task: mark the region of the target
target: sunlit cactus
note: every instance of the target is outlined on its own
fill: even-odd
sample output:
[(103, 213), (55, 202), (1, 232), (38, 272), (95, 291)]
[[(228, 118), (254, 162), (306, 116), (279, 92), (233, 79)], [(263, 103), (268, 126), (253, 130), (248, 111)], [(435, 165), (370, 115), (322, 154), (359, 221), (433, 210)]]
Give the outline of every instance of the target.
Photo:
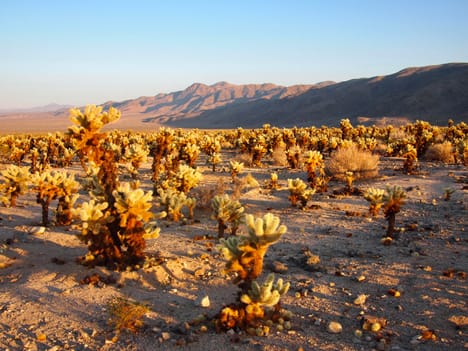
[(234, 183), (238, 175), (243, 171), (244, 167), (244, 163), (231, 160), (230, 163), (230, 169), (232, 181)]
[(160, 205), (168, 215), (174, 222), (177, 222), (184, 217), (183, 216), (182, 210), (185, 206), (189, 208), (189, 217), (193, 219), (193, 209), (195, 205), (194, 199), (188, 198), (186, 194), (177, 190), (170, 188), (166, 189), (160, 188), (158, 191), (158, 201)]
[(238, 274), (239, 278), (245, 281), (251, 281), (257, 278), (261, 274), (263, 267), (263, 259), (269, 246), (277, 242), (287, 230), (286, 226), (280, 224), (280, 219), (269, 213), (260, 218), (255, 218), (251, 215), (246, 215), (246, 223), (248, 231), (248, 235), (239, 237), (231, 237), (226, 240), (221, 240), (222, 245), (220, 250), (228, 261), (227, 265), (227, 269)]
[(49, 207), (52, 201), (64, 195), (61, 187), (63, 182), (67, 177), (67, 173), (61, 172), (46, 171), (42, 173), (37, 173), (32, 176), (32, 180), (33, 188), (36, 193), (36, 201), (41, 205), (42, 211), (42, 226), (48, 226), (49, 222)]
[(272, 315), (265, 316), (266, 309), (273, 309), (278, 313), (280, 298), (289, 290), (289, 283), (284, 284), (281, 278), (275, 283), (273, 274), (269, 275), (263, 284), (259, 284), (256, 280), (263, 271), (263, 260), (269, 246), (277, 242), (287, 230), (286, 226), (280, 224), (280, 219), (269, 213), (260, 218), (256, 218), (251, 215), (246, 215), (246, 223), (249, 235), (243, 236), (231, 236), (226, 239), (221, 239), (220, 250), (226, 260), (226, 271), (238, 274), (234, 282), (239, 284), (241, 290), (238, 302), (222, 309), (216, 321), (218, 328), (228, 330), (236, 326), (243, 329), (260, 326), (267, 320), (273, 321)]
[(369, 212), (373, 217), (377, 216), (380, 209), (383, 205), (383, 199), (385, 192), (383, 189), (370, 188), (366, 190), (364, 194), (364, 198), (369, 202), (370, 202)]
[(207, 160), (208, 163), (211, 164), (212, 168), (212, 171), (215, 172), (216, 170), (216, 166), (222, 161), (221, 154), (219, 153), (214, 153), (210, 155), (209, 156)]
[(77, 193), (79, 191), (80, 185), (75, 179), (74, 174), (64, 174), (61, 180), (58, 184), (60, 191), (58, 198), (58, 202), (56, 214), (56, 223), (59, 225), (67, 225), (71, 224), (73, 216), (71, 211), (75, 203), (79, 196)]
[(299, 168), (300, 161), (301, 151), (300, 147), (295, 145), (291, 147), (286, 150), (286, 157), (289, 165), (291, 169), (295, 169)]
[(218, 221), (218, 237), (222, 238), (229, 222), (231, 226), (231, 234), (235, 235), (237, 230), (239, 226), (242, 222), (244, 218), (244, 208), (239, 201), (233, 200), (226, 194), (222, 195), (218, 195), (213, 198), (211, 203), (212, 213), (212, 218)]
[(352, 194), (354, 190), (353, 186), (354, 178), (354, 173), (350, 171), (346, 171), (348, 172), (345, 172), (345, 180), (346, 184), (345, 189), (346, 193), (351, 194)]
[(185, 145), (182, 149), (181, 158), (187, 161), (187, 162), (190, 167), (194, 167), (195, 163), (198, 158), (201, 151), (200, 147), (198, 145), (191, 143)]
[(411, 144), (407, 144), (406, 150), (403, 155), (405, 159), (404, 164), (404, 169), (406, 173), (410, 174), (414, 172), (416, 168), (416, 164), (418, 160), (417, 155), (417, 149), (413, 146)]
[(297, 177), (296, 179), (287, 179), (288, 185), (288, 189), (290, 193), (288, 198), (290, 201), (292, 206), (298, 206), (302, 208), (306, 207), (307, 203), (310, 198), (315, 192), (315, 190), (308, 188), (306, 183)]
[(386, 192), (383, 197), (384, 204), (383, 207), (385, 217), (388, 221), (388, 226), (386, 236), (392, 238), (395, 230), (395, 218), (396, 214), (400, 211), (405, 202), (406, 194), (402, 188), (398, 186), (394, 186), (392, 187), (387, 187)]
[(197, 186), (201, 180), (202, 176), (201, 172), (187, 165), (180, 165), (177, 171), (173, 176), (174, 180), (174, 187), (181, 192), (187, 193), (193, 188)]
[(133, 143), (125, 150), (124, 159), (131, 163), (129, 169), (132, 176), (135, 180), (138, 176), (138, 170), (142, 163), (146, 162), (149, 151), (148, 146), (137, 143)]
[(26, 193), (29, 185), (31, 176), (27, 167), (22, 167), (14, 165), (10, 165), (10, 166), (1, 172), (3, 178), (3, 182), (0, 186), (0, 188), (4, 195), (2, 198), (2, 202), (7, 206), (16, 207), (17, 201), (18, 196)]
[(266, 188), (274, 190), (279, 189), (278, 176), (279, 175), (275, 172), (272, 172), (270, 175), (270, 179), (265, 181), (265, 184)]
[[(251, 287), (248, 291), (248, 293), (241, 296), (241, 301), (247, 305), (251, 305), (252, 306), (256, 305), (262, 307), (260, 308), (269, 307), (270, 308), (276, 306), (279, 302), (282, 295), (286, 294), (290, 286), (289, 282), (284, 284), (282, 278), (278, 279), (276, 283), (274, 282), (275, 278), (274, 274), (270, 273), (262, 285), (260, 285), (257, 281), (252, 281)], [(249, 312), (249, 307), (247, 307), (245, 311)]]
[(309, 183), (311, 188), (316, 190), (319, 189), (323, 189), (323, 183), (325, 179), (325, 175), (324, 168), (325, 166), (322, 154), (318, 151), (307, 151), (304, 156), (304, 163), (305, 169), (307, 173), (307, 179)]

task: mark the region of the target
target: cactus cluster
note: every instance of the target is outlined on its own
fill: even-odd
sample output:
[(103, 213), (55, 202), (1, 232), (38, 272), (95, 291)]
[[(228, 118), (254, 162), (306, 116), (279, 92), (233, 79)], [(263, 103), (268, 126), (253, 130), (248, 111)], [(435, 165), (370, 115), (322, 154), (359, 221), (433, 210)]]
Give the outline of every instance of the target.
[(10, 165), (4, 170), (1, 173), (3, 177), (3, 182), (0, 186), (0, 190), (4, 195), (2, 198), (2, 202), (6, 205), (13, 207), (16, 207), (17, 199), (19, 195), (23, 195), (28, 191), (28, 187), (30, 182), (30, 174), (28, 168), (14, 165)]
[(380, 209), (383, 205), (383, 199), (385, 192), (383, 189), (369, 188), (365, 191), (364, 196), (364, 198), (370, 203), (369, 212), (373, 217), (377, 216)]
[(226, 193), (222, 195), (217, 195), (213, 198), (211, 202), (212, 216), (213, 219), (217, 220), (218, 224), (218, 237), (220, 238), (224, 237), (225, 230), (227, 229), (227, 225), (230, 224), (231, 228), (231, 235), (235, 235), (239, 226), (244, 219), (244, 208), (239, 201), (231, 199)]
[(296, 179), (287, 179), (288, 189), (290, 194), (288, 198), (290, 201), (292, 206), (298, 206), (301, 208), (305, 208), (307, 205), (307, 203), (311, 197), (315, 192), (315, 190), (308, 187), (306, 183), (297, 177)]
[(264, 283), (260, 284), (256, 279), (261, 275), (263, 268), (263, 260), (269, 246), (277, 242), (287, 230), (286, 226), (280, 224), (280, 219), (269, 213), (260, 218), (256, 218), (251, 214), (246, 215), (246, 223), (248, 234), (243, 236), (231, 236), (226, 239), (221, 239), (220, 250), (226, 260), (226, 271), (237, 274), (235, 282), (239, 284), (241, 290), (238, 303), (222, 309), (217, 320), (217, 327), (225, 330), (237, 327), (247, 330), (262, 325), (265, 321), (274, 319), (272, 315), (266, 317), (265, 310), (279, 311), (280, 297), (288, 291), (289, 283), (284, 284), (281, 278), (275, 283), (273, 274), (269, 275)]

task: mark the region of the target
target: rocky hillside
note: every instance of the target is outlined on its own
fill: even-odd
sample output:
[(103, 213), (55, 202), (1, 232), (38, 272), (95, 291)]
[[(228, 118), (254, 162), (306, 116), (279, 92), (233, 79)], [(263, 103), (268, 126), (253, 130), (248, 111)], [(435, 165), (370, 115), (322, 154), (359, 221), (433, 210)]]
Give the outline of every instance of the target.
[(209, 126), (213, 128), (258, 127), (265, 123), (281, 126), (337, 125), (342, 118), (350, 118), (354, 123), (361, 122), (377, 123), (383, 118), (394, 120), (401, 119), (406, 121), (420, 119), (444, 126), (449, 118), (459, 121), (468, 121), (468, 63), (459, 63), (406, 69), (391, 75), (349, 80), (344, 82), (312, 88), (301, 94), (286, 96), (273, 100), (258, 99), (254, 101), (228, 105), (200, 113), (196, 118), (174, 118), (167, 121), (172, 126), (194, 127)]
[(154, 122), (160, 124), (176, 120), (182, 120), (199, 116), (205, 112), (210, 111), (216, 111), (220, 108), (241, 105), (260, 100), (270, 101), (283, 99), (301, 94), (312, 88), (322, 87), (332, 83), (322, 83), (314, 86), (310, 85), (297, 85), (289, 87), (285, 87), (272, 84), (258, 84), (238, 85), (230, 84), (226, 82), (220, 82), (213, 85), (207, 85), (199, 83), (195, 83), (184, 90), (165, 94), (160, 94), (150, 97), (141, 97), (136, 99), (119, 102), (107, 102), (105, 106), (113, 106), (121, 110), (124, 115), (131, 115), (137, 118), (138, 115), (143, 118), (145, 122)]

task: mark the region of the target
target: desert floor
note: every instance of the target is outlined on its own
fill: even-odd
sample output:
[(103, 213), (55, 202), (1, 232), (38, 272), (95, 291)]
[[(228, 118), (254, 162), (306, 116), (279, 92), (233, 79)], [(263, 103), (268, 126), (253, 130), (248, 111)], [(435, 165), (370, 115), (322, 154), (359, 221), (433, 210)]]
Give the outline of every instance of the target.
[[(403, 160), (382, 158), (378, 178), (355, 183), (359, 189), (400, 185), (407, 191), (407, 201), (396, 219), (401, 237), (388, 247), (380, 242), (387, 226), (382, 214), (375, 218), (368, 217), (368, 204), (362, 196), (339, 196), (332, 193), (345, 184), (332, 181), (326, 193), (314, 195), (304, 211), (290, 206), (286, 184), (288, 178), (305, 177), (305, 172), (267, 165), (260, 169), (246, 169), (241, 177), (250, 171), (261, 185), (244, 189), (240, 200), (247, 212), (261, 217), (268, 211), (280, 217), (289, 230), (267, 253), (264, 276), (273, 270), (281, 272), (275, 275), (291, 283), (290, 291), (282, 300), (282, 306), (293, 313), (290, 330), (278, 332), (273, 327), (269, 336), (257, 337), (233, 331), (217, 334), (210, 320), (223, 306), (235, 301), (238, 288), (222, 273), (225, 262), (217, 250), (217, 225), (206, 208), (197, 209), (194, 221), (179, 223), (161, 220), (161, 237), (148, 241), (147, 254), (161, 261), (159, 265), (130, 272), (114, 272), (102, 267), (86, 268), (75, 261), (86, 253), (86, 246), (77, 239), (78, 228), (49, 226), (42, 234), (40, 224), (41, 212), (32, 193), (21, 197), (17, 208), (0, 207), (0, 350), (312, 350), (463, 350), (468, 348), (468, 289), (466, 279), (468, 268), (468, 169), (464, 166), (421, 162), (418, 175), (405, 175), (401, 169)], [(116, 338), (115, 330), (109, 323), (109, 302), (117, 296), (146, 304), (150, 310), (145, 316), (143, 326), (137, 333), (123, 332)], [(201, 165), (204, 177), (203, 184), (214, 184), (223, 178), (228, 194), (232, 187), (229, 173), (222, 169), (214, 173), (207, 166)], [(388, 321), (383, 329), (376, 333), (361, 329), (362, 320), (369, 316)], [(274, 169), (279, 175), (281, 189), (272, 191), (261, 187)], [(143, 187), (151, 190), (149, 164), (141, 172)], [(335, 335), (326, 329), (330, 321), (340, 322), (343, 330)], [(307, 263), (307, 253), (319, 256), (320, 264), (312, 266)], [(449, 201), (442, 200), (445, 188), (455, 189)], [(96, 274), (100, 275), (96, 284), (85, 283), (86, 278)], [(209, 296), (209, 307), (201, 307), (200, 300)], [(202, 313), (208, 320), (194, 323)], [(363, 300), (357, 305), (354, 301), (360, 294)], [(392, 296), (391, 289), (400, 293), (399, 297)]]

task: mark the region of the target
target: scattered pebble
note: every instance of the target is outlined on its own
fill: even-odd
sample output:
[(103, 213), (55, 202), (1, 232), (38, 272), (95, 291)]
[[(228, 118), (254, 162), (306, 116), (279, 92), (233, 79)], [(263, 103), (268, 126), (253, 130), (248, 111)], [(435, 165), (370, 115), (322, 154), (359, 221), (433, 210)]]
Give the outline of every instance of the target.
[(334, 334), (338, 334), (342, 332), (342, 325), (338, 322), (333, 321), (328, 324), (327, 329), (328, 332)]
[(200, 304), (200, 306), (206, 308), (210, 307), (210, 301), (209, 296), (205, 296), (201, 299)]
[(367, 295), (363, 294), (361, 294), (352, 302), (356, 305), (361, 305), (365, 303), (367, 298)]

